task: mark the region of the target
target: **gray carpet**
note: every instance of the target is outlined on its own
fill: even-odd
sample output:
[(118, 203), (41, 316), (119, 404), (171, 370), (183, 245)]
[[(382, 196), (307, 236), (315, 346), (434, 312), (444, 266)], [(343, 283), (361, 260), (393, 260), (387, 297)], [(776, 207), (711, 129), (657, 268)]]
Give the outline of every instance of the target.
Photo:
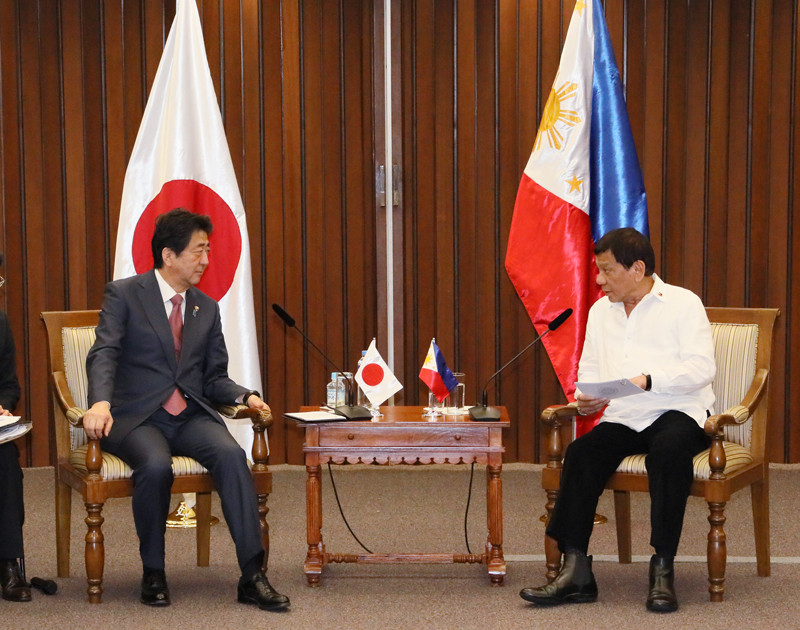
[[(106, 552), (103, 605), (86, 604), (83, 560), (84, 514), (78, 495), (73, 495), (72, 571), (70, 579), (58, 579), (59, 593), (51, 598), (37, 592), (29, 605), (0, 601), (0, 619), (10, 628), (200, 628), (409, 628), (424, 625), (437, 628), (540, 627), (634, 628), (644, 624), (651, 628), (800, 628), (800, 565), (779, 560), (800, 557), (800, 546), (793, 517), (800, 488), (800, 467), (777, 466), (771, 474), (773, 568), (771, 578), (758, 578), (753, 563), (733, 562), (728, 564), (725, 603), (709, 603), (704, 562), (681, 562), (677, 568), (677, 587), (682, 608), (674, 615), (659, 616), (646, 612), (647, 563), (595, 562), (600, 595), (596, 604), (546, 609), (535, 608), (518, 597), (519, 588), (543, 583), (543, 561), (510, 561), (504, 588), (491, 588), (482, 565), (410, 565), (378, 566), (334, 565), (324, 568), (321, 588), (307, 588), (301, 567), (305, 554), (305, 470), (300, 467), (274, 467), (274, 494), (269, 498), (272, 543), (269, 575), (274, 585), (293, 599), (288, 613), (267, 613), (235, 602), (238, 575), (233, 546), (224, 523), (212, 529), (211, 568), (195, 567), (194, 531), (167, 531), (167, 573), (174, 603), (167, 609), (152, 610), (138, 603), (140, 569), (129, 499), (111, 500), (104, 509)], [(465, 552), (462, 524), (470, 471), (468, 467), (333, 467), (346, 516), (363, 543), (376, 552)], [(504, 468), (504, 551), (508, 557), (542, 555), (543, 526), (538, 520), (545, 504), (537, 466), (509, 465)], [(25, 531), (28, 574), (55, 579), (55, 551), (52, 468), (25, 471), (27, 521)], [(726, 509), (728, 552), (733, 559), (754, 556), (749, 492), (738, 494)], [(356, 553), (360, 550), (341, 521), (325, 471), (323, 532), (329, 552)], [(707, 528), (705, 503), (692, 498), (688, 510), (680, 555), (704, 557)], [(472, 552), (482, 549), (486, 534), (484, 470), (477, 467), (469, 525)], [(612, 501), (607, 492), (599, 508), (611, 521), (596, 528), (590, 552), (596, 555), (616, 554)], [(634, 555), (648, 556), (648, 498), (633, 496)], [(223, 516), (215, 496), (214, 514)]]

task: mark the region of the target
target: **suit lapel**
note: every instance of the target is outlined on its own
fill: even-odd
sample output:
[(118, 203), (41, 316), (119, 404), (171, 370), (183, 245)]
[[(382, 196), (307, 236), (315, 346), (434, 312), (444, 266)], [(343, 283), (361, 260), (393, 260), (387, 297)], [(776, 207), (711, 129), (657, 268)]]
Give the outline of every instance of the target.
[(155, 276), (156, 270), (152, 269), (148, 272), (143, 274), (139, 282), (139, 298), (149, 321), (156, 333), (162, 345), (168, 361), (173, 370), (177, 369), (173, 337), (162, 299), (161, 292)]

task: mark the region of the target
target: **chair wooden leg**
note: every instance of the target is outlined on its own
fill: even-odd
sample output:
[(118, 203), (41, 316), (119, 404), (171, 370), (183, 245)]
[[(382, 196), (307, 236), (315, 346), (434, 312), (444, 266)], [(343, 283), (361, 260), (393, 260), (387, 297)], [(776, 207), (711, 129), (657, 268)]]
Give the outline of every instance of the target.
[(69, 577), (70, 569), (70, 546), (71, 524), (71, 508), (72, 488), (61, 482), (58, 477), (59, 471), (56, 465), (55, 472), (55, 501), (57, 572), (58, 577), (65, 578)]
[(545, 553), (547, 570), (546, 577), (548, 583), (553, 581), (557, 577), (561, 567), (562, 554), (558, 547), (557, 541), (553, 538), (545, 534)]
[(101, 529), (104, 519), (101, 514), (103, 503), (86, 503), (87, 516), (85, 520), (88, 528), (85, 540), (85, 557), (87, 580), (88, 585), (87, 592), (90, 603), (97, 604), (101, 603), (102, 597), (102, 582), (104, 566), (104, 537)]
[(210, 562), (211, 502), (211, 492), (197, 492), (196, 497), (195, 513), (196, 515), (196, 523), (197, 565), (203, 567), (208, 567)]
[(767, 577), (771, 574), (770, 543), (769, 496), (769, 480), (766, 476), (764, 479), (751, 485), (751, 494), (754, 524), (754, 529), (757, 563), (757, 572), (760, 577)]
[(267, 519), (267, 515), (269, 511), (267, 504), (269, 494), (258, 494), (257, 496), (259, 517), (261, 530), (262, 543), (265, 551), (262, 569), (266, 572), (269, 558), (269, 525)]
[[(557, 541), (546, 534), (545, 538), (546, 578), (548, 583), (553, 581), (557, 576), (560, 570), (562, 554), (558, 548)], [(545, 507), (548, 515), (548, 522), (551, 517), (558, 495), (558, 491), (550, 490), (546, 490), (547, 502)]]
[(726, 520), (724, 514), (725, 502), (709, 502), (709, 515), (708, 520), (711, 526), (708, 536), (707, 555), (709, 578), (709, 585), (710, 601), (715, 602), (723, 602), (724, 586), (727, 553), (726, 546), (726, 535), (723, 527)]
[(614, 490), (614, 500), (619, 562), (624, 564), (628, 564), (632, 562), (631, 521), (630, 498), (630, 493), (626, 491), (620, 491)]

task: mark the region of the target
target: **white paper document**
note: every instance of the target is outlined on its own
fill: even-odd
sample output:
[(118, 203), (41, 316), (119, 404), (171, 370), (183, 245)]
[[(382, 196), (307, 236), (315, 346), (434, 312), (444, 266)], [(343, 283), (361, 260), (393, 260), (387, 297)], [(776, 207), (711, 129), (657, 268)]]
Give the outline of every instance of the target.
[(26, 422), (4, 427), (0, 431), (0, 444), (12, 441), (24, 435), (30, 431), (32, 427), (31, 423)]
[(22, 417), (19, 416), (0, 416), (0, 428), (18, 423)]
[(344, 416), (326, 411), (312, 411), (308, 412), (297, 412), (285, 413), (284, 417), (304, 422), (321, 422), (344, 421), (348, 419)]
[(583, 382), (574, 383), (581, 393), (598, 398), (611, 399), (615, 399), (643, 393), (644, 391), (628, 379), (621, 379), (597, 383)]

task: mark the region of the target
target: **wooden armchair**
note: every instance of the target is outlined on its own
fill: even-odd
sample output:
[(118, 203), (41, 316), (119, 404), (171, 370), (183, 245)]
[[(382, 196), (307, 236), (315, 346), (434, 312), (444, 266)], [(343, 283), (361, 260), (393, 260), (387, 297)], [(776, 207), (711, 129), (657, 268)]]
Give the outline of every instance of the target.
[[(723, 601), (726, 562), (725, 505), (733, 493), (749, 486), (751, 491), (758, 576), (770, 575), (769, 518), (769, 468), (765, 456), (768, 413), (769, 372), (774, 323), (779, 314), (778, 309), (706, 308), (713, 331), (717, 372), (713, 387), (716, 397), (715, 410), (726, 410), (707, 419), (704, 429), (712, 440), (711, 448), (694, 458), (694, 480), (690, 495), (704, 498), (710, 508), (707, 554), (710, 600), (717, 602)], [(625, 458), (605, 487), (614, 491), (619, 559), (621, 563), (631, 563), (630, 491), (648, 492), (648, 483), (643, 454)], [(548, 517), (552, 513), (559, 490), (563, 455), (561, 427), (571, 423), (578, 411), (574, 405), (548, 407), (540, 417), (547, 430), (548, 462), (542, 476), (542, 485), (546, 492)], [(560, 568), (561, 556), (555, 540), (545, 535), (545, 546), (548, 580), (555, 579)]]
[[(85, 557), (89, 602), (101, 603), (104, 563), (103, 506), (108, 498), (131, 496), (133, 487), (131, 479), (132, 470), (120, 459), (110, 454), (101, 452), (99, 440), (89, 440), (81, 425), (87, 404), (86, 356), (94, 340), (94, 329), (99, 319), (99, 311), (42, 312), (49, 343), (48, 369), (51, 374), (53, 395), (52, 418), (56, 438), (55, 491), (57, 570), (59, 577), (69, 577), (71, 501), (73, 488), (83, 497), (87, 513), (85, 521), (88, 527), (86, 538)], [(196, 493), (197, 535), (197, 566), (209, 566), (210, 548), (211, 492), (214, 488), (213, 480), (206, 469), (193, 459), (186, 457), (173, 457), (174, 482), (171, 493)], [(266, 430), (272, 423), (272, 415), (238, 406), (219, 408), (222, 414), (232, 418), (250, 418), (253, 424), (254, 436), (251, 469), (257, 495), (264, 549), (269, 549), (269, 532), (266, 517), (268, 510), (266, 503), (272, 488), (272, 475), (267, 466), (268, 451)]]

